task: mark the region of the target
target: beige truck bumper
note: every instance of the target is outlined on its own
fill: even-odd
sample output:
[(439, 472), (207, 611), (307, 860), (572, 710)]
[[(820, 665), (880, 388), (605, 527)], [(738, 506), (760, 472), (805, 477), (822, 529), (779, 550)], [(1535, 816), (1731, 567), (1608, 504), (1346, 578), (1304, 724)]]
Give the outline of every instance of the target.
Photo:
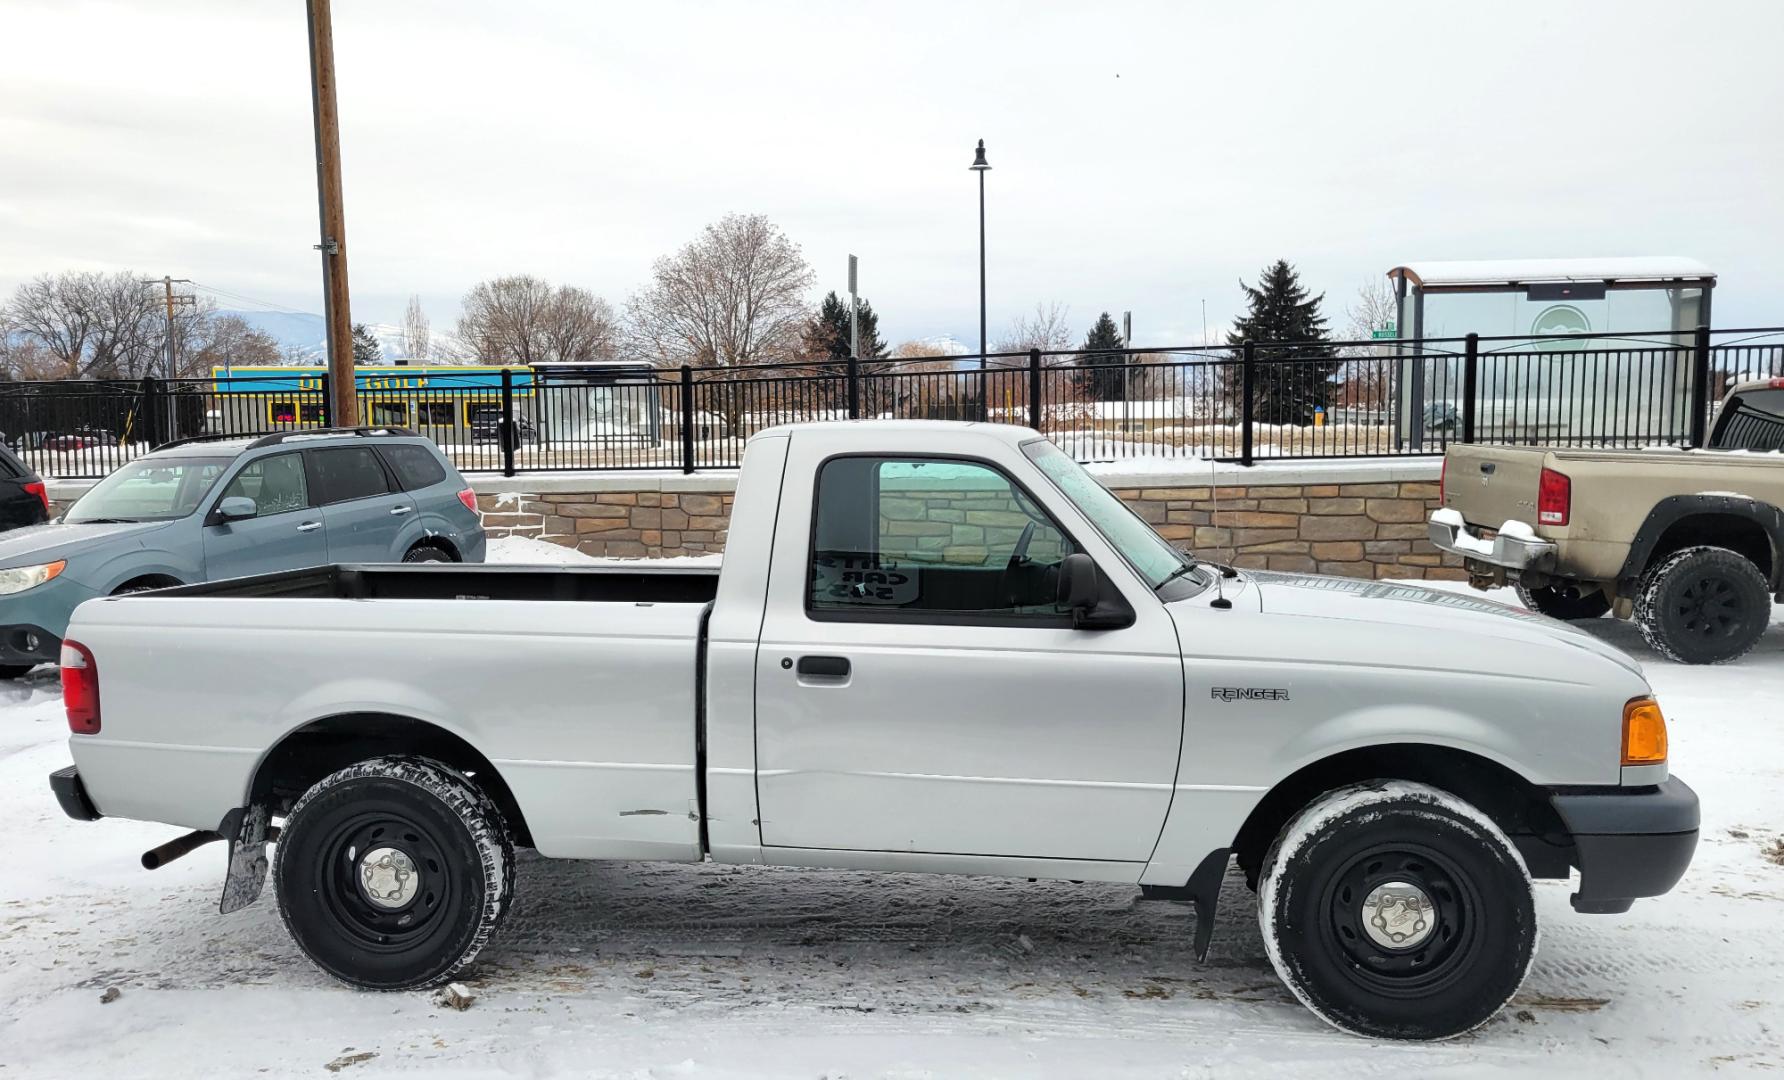
[(1458, 512), (1449, 507), (1433, 511), (1428, 524), (1429, 541), (1441, 550), (1462, 557), (1466, 563), (1484, 564), (1514, 571), (1550, 572), (1555, 564), (1556, 544), (1532, 535), (1522, 523), (1508, 522), (1492, 539), (1482, 537), (1477, 530), (1467, 524)]

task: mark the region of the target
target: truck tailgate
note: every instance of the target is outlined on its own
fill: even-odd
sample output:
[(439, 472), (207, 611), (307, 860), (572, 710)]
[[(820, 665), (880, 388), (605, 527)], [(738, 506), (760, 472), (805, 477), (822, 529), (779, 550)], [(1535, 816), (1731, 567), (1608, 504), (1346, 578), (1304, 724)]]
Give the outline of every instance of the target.
[(1456, 510), (1472, 525), (1495, 529), (1508, 520), (1519, 520), (1535, 526), (1540, 475), (1547, 453), (1546, 449), (1472, 444), (1451, 444), (1446, 451), (1444, 482), (1444, 505)]

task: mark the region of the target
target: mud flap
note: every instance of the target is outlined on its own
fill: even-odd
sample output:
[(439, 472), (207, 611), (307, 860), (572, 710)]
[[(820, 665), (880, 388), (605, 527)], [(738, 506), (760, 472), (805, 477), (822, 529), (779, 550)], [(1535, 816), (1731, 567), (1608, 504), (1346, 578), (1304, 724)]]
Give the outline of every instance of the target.
[(1192, 903), (1196, 916), (1196, 927), (1194, 937), (1194, 952), (1198, 962), (1204, 960), (1210, 947), (1216, 917), (1221, 886), (1229, 861), (1230, 849), (1222, 848), (1210, 852), (1202, 861), (1184, 886), (1141, 885), (1143, 899)]
[(269, 826), (269, 813), (263, 804), (231, 812), (230, 817), (239, 817), (239, 826), (234, 830), (222, 829), (230, 844), (227, 872), (219, 908), (221, 914), (230, 914), (253, 904), (262, 892), (269, 867), (266, 851)]

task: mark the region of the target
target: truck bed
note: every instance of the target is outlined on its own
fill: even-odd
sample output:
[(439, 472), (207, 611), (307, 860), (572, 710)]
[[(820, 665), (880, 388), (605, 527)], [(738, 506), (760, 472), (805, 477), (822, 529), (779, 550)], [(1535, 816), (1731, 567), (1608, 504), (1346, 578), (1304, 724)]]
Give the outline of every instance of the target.
[(719, 567), (642, 567), (487, 565), (418, 563), (414, 564), (336, 564), (183, 586), (159, 591), (156, 596), (272, 598), (512, 600), (641, 603), (710, 603), (716, 595)]

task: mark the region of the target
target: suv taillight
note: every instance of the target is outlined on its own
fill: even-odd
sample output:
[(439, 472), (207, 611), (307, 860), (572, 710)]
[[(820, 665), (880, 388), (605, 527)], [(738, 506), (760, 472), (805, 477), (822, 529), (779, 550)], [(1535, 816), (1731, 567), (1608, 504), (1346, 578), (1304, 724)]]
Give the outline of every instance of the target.
[(1538, 525), (1568, 525), (1571, 499), (1571, 482), (1568, 476), (1546, 467), (1541, 470), (1538, 497)]
[(474, 489), (468, 487), (458, 492), (458, 497), (461, 503), (469, 510), (475, 513), (478, 509), (477, 504), (476, 493)]
[(97, 667), (92, 653), (86, 646), (74, 640), (64, 640), (59, 657), (60, 675), (68, 724), (73, 734), (97, 734), (101, 727), (101, 719)]
[(26, 483), (22, 486), (24, 491), (35, 496), (39, 499), (47, 514), (50, 509), (50, 502), (47, 495), (47, 488), (46, 483), (40, 480)]

